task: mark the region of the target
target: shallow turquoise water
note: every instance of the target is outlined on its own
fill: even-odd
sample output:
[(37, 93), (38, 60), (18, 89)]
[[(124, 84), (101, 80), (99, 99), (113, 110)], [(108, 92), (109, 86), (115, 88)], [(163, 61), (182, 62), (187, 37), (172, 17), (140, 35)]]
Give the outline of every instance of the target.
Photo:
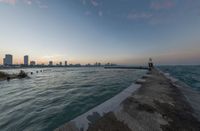
[(197, 91), (200, 91), (200, 66), (191, 66), (187, 65), (189, 66), (160, 66), (159, 68), (163, 71), (170, 74), (172, 76), (176, 78), (182, 82), (183, 82), (188, 85), (189, 85), (188, 87), (193, 89)]
[[(0, 130), (3, 131), (13, 131), (11, 130), (20, 131), (31, 131), (35, 130), (40, 131), (50, 131), (72, 119), (81, 114), (85, 112), (110, 98), (129, 86), (138, 78), (142, 76), (146, 71), (138, 70), (111, 70), (113, 69), (106, 70), (102, 68), (52, 68), (50, 69), (43, 69), (42, 68), (43, 72), (35, 73), (36, 70), (42, 70), (40, 69), (27, 69), (24, 71), (29, 72), (33, 70), (34, 74), (29, 76), (32, 78), (19, 80), (17, 79), (9, 81), (11, 82), (3, 81), (0, 82)], [(18, 72), (20, 70), (9, 70), (10, 73), (14, 72)]]

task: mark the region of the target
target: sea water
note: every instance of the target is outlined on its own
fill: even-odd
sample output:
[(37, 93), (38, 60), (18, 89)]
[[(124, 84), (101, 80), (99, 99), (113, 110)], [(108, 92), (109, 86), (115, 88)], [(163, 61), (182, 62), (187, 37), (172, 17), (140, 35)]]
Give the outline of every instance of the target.
[(194, 111), (194, 116), (200, 120), (200, 66), (190, 66), (186, 65), (188, 66), (160, 66), (159, 68), (166, 73), (169, 73), (170, 77), (172, 77), (178, 80), (179, 81), (174, 82), (175, 86), (176, 84), (182, 92), (185, 97), (192, 107)]
[(159, 66), (160, 69), (165, 72), (170, 74), (171, 76), (188, 85), (188, 88), (192, 88), (193, 90), (200, 91), (200, 66), (196, 65), (188, 66), (190, 65), (183, 66), (184, 65), (180, 66)]
[[(66, 68), (28, 69), (24, 69), (26, 73), (28, 71), (30, 78), (20, 79), (16, 79), (9, 81), (0, 81), (0, 131), (50, 131), (80, 115), (92, 108), (98, 105), (112, 97), (131, 85), (134, 81), (144, 75), (147, 72), (143, 70), (128, 70), (96, 68), (92, 67), (90, 68)], [(15, 73), (19, 72), (19, 69), (14, 69), (12, 70), (3, 70), (10, 73)], [(33, 75), (29, 73), (33, 72)], [(40, 71), (37, 73), (35, 72)]]

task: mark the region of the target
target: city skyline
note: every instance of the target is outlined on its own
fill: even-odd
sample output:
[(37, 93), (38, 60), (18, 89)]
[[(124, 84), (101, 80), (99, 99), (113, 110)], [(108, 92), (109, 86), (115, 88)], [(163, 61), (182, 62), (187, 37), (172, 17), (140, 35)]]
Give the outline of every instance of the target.
[[(15, 57), (11, 54), (5, 54), (5, 56), (2, 61), (4, 62), (1, 64), (6, 66), (6, 65), (10, 66), (15, 65), (22, 65), (26, 66), (33, 65), (39, 65), (43, 64), (47, 65), (47, 64), (48, 63), (39, 63), (38, 61), (38, 64), (35, 60), (29, 59), (29, 55), (24, 55), (23, 58), (23, 62), (18, 63), (14, 63), (13, 61), (13, 57)], [(65, 67), (67, 65), (67, 61), (65, 60), (57, 62), (56, 63), (56, 59), (55, 61), (52, 60), (48, 62), (49, 64), (48, 65), (52, 65), (50, 66), (54, 65), (59, 64), (62, 62), (64, 62)]]
[(102, 63), (110, 62), (120, 64), (132, 65), (135, 64), (145, 64), (150, 56), (156, 64), (200, 64), (200, 40), (199, 36), (200, 32), (200, 0), (194, 0), (123, 0), (125, 1), (117, 0), (57, 0), (8, 0), (0, 0), (0, 48), (0, 64), (3, 64), (3, 59), (5, 54), (13, 54), (13, 64), (19, 64), (23, 63), (23, 57), (25, 53), (30, 55), (29, 61), (35, 61), (40, 64), (48, 64), (51, 59), (54, 63), (65, 62), (62, 60), (68, 60), (71, 64), (80, 63), (84, 64), (91, 63), (98, 61)]
[[(90, 63), (84, 64), (78, 63), (72, 64), (74, 63), (68, 63), (68, 61), (67, 60), (63, 60), (58, 62), (51, 60), (47, 62), (49, 63), (38, 63), (37, 61), (29, 59), (29, 55), (24, 55), (23, 59), (23, 63), (13, 63), (13, 55), (11, 54), (5, 54), (5, 57), (3, 59), (3, 63), (2, 65), (6, 67), (8, 66), (9, 68), (9, 66), (13, 67), (11, 66), (16, 67), (21, 66), (25, 67), (34, 66), (40, 65), (51, 66), (70, 66), (79, 65), (88, 66), (92, 65), (101, 66), (101, 63), (96, 61), (95, 63)], [(105, 65), (116, 65), (116, 64), (108, 62), (106, 63), (102, 63)]]

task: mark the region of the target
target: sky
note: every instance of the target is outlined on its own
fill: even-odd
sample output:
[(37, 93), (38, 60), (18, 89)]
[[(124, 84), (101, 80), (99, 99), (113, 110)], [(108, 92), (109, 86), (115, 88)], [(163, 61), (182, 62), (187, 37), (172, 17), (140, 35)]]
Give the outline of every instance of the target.
[(23, 55), (29, 55), (30, 60), (35, 60), (38, 64), (42, 63), (47, 64), (51, 59), (55, 63), (66, 60), (70, 63), (79, 63), (83, 64), (99, 62), (105, 63), (110, 62), (120, 64), (132, 65), (137, 64), (146, 64), (150, 56), (156, 64), (200, 64), (200, 0), (0, 0), (0, 65), (6, 53), (7, 54), (12, 54), (14, 58), (14, 63), (19, 64), (23, 62)]

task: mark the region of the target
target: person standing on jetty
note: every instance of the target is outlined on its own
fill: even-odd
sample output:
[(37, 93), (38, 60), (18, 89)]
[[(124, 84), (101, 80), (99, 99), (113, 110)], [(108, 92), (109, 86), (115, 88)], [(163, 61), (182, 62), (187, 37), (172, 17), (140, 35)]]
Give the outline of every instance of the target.
[(149, 58), (149, 64), (148, 62), (149, 70), (153, 70), (152, 69), (154, 66), (152, 60), (152, 58)]

